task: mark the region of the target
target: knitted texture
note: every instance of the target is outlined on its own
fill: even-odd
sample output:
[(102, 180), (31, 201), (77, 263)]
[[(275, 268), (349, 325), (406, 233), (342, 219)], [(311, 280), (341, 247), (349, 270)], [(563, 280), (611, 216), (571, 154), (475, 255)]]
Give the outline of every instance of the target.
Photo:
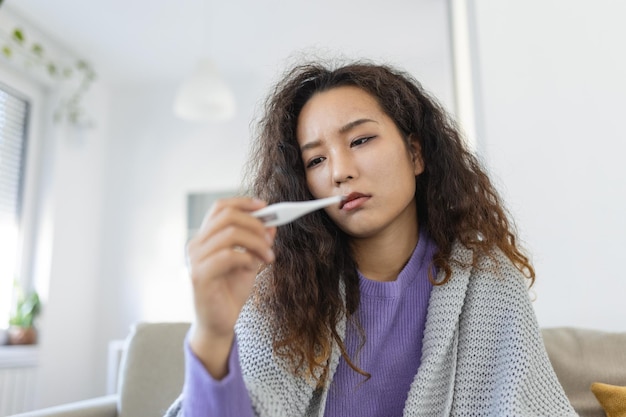
[[(437, 286), (432, 290), (423, 344), (422, 364), (411, 388), (404, 412), (404, 417), (413, 416), (576, 416), (550, 364), (522, 274), (502, 253), (496, 252), (493, 259), (482, 258), (476, 269), (456, 268), (449, 282), (442, 286)], [(457, 244), (452, 257), (464, 264), (470, 264), (472, 252)]]
[[(523, 276), (502, 253), (496, 252), (492, 258), (481, 259), (477, 268), (454, 266), (450, 282), (432, 289), (425, 326), (420, 367), (410, 388), (404, 410), (403, 417), (434, 416), (576, 416), (559, 383), (547, 356)], [(293, 375), (282, 359), (275, 357), (272, 351), (272, 336), (268, 321), (249, 303), (244, 308), (236, 327), (242, 372), (256, 416), (263, 417), (323, 416), (328, 390), (317, 390), (303, 379)], [(451, 258), (458, 260), (460, 265), (471, 265), (472, 252), (463, 246), (456, 244)], [(340, 357), (339, 351), (335, 345), (330, 362), (330, 375), (332, 379)], [(180, 413), (179, 398), (166, 415), (172, 417)], [(341, 335), (345, 330), (345, 322), (341, 322), (339, 330)]]

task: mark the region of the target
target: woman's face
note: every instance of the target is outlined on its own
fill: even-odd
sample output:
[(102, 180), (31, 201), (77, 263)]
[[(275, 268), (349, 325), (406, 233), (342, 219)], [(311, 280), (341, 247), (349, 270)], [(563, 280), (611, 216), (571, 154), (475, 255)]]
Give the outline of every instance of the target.
[(417, 216), (415, 202), (415, 177), (423, 172), (424, 167), (418, 143), (413, 140), (409, 150), (396, 125), (383, 111), (375, 98), (357, 87), (344, 86), (314, 94), (305, 105), (298, 118), (297, 135), (309, 190), (316, 199), (337, 195), (347, 196), (342, 205), (329, 207), (326, 211), (336, 224), (349, 235), (355, 238), (371, 238), (383, 233), (412, 230), (417, 226)]

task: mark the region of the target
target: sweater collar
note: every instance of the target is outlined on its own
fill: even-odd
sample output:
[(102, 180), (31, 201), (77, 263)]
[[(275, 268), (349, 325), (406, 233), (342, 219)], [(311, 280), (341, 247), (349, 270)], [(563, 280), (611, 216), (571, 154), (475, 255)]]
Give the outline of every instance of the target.
[(395, 280), (391, 281), (377, 281), (369, 279), (363, 275), (360, 271), (357, 271), (359, 277), (361, 294), (365, 296), (391, 298), (396, 298), (403, 294), (404, 290), (416, 279), (424, 279), (428, 281), (428, 268), (431, 264), (434, 246), (435, 244), (427, 233), (426, 228), (421, 228), (417, 244), (412, 253), (407, 263), (400, 272)]

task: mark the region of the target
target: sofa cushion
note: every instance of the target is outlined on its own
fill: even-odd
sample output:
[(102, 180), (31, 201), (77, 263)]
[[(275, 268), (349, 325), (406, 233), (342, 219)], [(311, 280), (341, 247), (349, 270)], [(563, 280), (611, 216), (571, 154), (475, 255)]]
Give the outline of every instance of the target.
[(621, 386), (626, 385), (626, 333), (609, 332), (579, 328), (561, 327), (559, 328), (543, 328), (542, 332), (546, 349), (557, 376), (573, 406), (581, 417), (606, 417), (603, 409), (591, 391), (591, 385), (596, 382)]
[(600, 383), (594, 383), (590, 388), (604, 409), (608, 417), (626, 417), (626, 387), (612, 385)]

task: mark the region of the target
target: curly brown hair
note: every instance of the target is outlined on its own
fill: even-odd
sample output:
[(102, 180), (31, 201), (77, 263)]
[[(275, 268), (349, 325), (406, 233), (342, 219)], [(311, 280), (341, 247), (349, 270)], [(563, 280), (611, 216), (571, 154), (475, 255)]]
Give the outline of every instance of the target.
[[(433, 261), (440, 278), (430, 277), (435, 285), (444, 285), (450, 278), (454, 261), (451, 257), (453, 244), (457, 241), (474, 251), (474, 267), (481, 255), (489, 255), (497, 247), (534, 283), (535, 274), (532, 265), (517, 243), (515, 230), (496, 190), (476, 157), (467, 149), (455, 123), (439, 103), (410, 75), (392, 67), (364, 62), (335, 67), (319, 63), (300, 64), (289, 71), (277, 84), (265, 103), (265, 112), (259, 123), (248, 167), (249, 188), (252, 194), (271, 203), (290, 200), (308, 200), (313, 198), (307, 187), (304, 167), (296, 137), (297, 122), (301, 109), (314, 94), (342, 86), (358, 87), (373, 96), (387, 115), (394, 121), (407, 143), (416, 137), (421, 147), (425, 170), (416, 179), (416, 200), (419, 223), (426, 227), (437, 246)], [(278, 229), (274, 245), (276, 261), (264, 271), (263, 289), (256, 296), (274, 329), (274, 352), (293, 364), (293, 372), (311, 377), (320, 385), (325, 382), (333, 342), (338, 345), (343, 357), (354, 370), (366, 376), (349, 358), (337, 326), (343, 317), (352, 318), (359, 304), (359, 281), (348, 236), (335, 225), (324, 211), (320, 210)]]

